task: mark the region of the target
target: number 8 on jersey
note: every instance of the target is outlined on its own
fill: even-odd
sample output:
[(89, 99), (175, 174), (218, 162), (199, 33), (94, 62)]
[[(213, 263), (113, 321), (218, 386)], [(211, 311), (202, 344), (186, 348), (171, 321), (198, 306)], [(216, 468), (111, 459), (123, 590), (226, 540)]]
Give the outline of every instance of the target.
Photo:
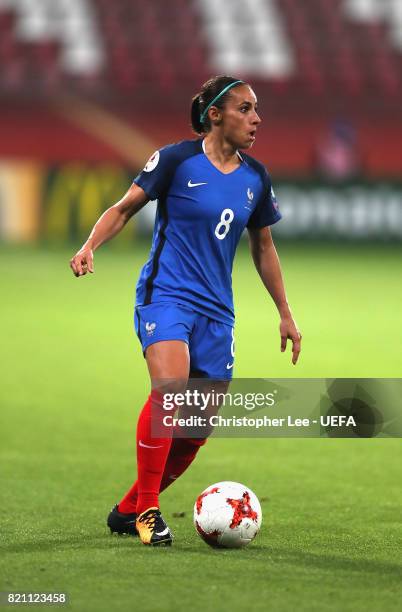
[[(227, 208), (222, 211), (220, 221), (217, 225), (215, 229), (215, 236), (221, 240), (225, 238), (228, 233), (230, 229), (230, 225), (234, 218), (234, 213), (231, 209)], [(222, 227), (224, 230), (222, 234), (220, 232)]]

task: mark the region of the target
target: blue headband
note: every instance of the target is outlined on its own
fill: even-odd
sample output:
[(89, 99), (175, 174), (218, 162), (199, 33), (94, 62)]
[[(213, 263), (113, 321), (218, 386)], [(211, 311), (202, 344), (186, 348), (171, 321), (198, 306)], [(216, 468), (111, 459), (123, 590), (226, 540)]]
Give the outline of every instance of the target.
[(208, 111), (213, 104), (223, 95), (230, 89), (236, 85), (241, 83), (245, 83), (241, 80), (238, 80), (233, 82), (228, 85), (210, 102), (205, 109), (200, 115), (200, 121), (202, 125), (208, 112)]

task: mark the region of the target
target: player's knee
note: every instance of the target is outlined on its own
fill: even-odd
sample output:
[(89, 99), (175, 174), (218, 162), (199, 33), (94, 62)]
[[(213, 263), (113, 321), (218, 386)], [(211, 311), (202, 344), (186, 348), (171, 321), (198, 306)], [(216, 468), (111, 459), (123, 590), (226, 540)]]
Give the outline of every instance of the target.
[(168, 379), (153, 381), (153, 385), (162, 396), (169, 396), (165, 399), (172, 401), (175, 401), (175, 396), (180, 394), (184, 394), (187, 386), (187, 379), (183, 378), (178, 379)]

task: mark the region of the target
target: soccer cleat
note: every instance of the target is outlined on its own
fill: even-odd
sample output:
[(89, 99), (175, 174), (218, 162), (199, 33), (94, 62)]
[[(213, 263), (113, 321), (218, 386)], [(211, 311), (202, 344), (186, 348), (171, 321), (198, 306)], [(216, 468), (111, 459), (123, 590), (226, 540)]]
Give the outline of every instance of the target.
[(127, 534), (134, 536), (138, 535), (136, 524), (137, 514), (135, 513), (124, 514), (119, 512), (117, 503), (112, 509), (109, 514), (107, 520), (107, 526), (109, 527), (112, 534), (115, 533), (122, 535)]
[(173, 535), (170, 531), (163, 518), (160, 511), (157, 507), (151, 507), (142, 513), (137, 517), (136, 526), (139, 536), (143, 544), (156, 546), (157, 545), (172, 545)]

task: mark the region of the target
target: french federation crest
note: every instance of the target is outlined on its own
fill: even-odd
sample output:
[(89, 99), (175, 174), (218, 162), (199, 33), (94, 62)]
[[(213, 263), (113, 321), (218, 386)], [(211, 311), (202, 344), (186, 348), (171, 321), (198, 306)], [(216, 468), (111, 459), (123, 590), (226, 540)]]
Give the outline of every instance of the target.
[(154, 322), (146, 322), (145, 327), (145, 328), (147, 332), (147, 336), (152, 336), (156, 327), (156, 323)]

